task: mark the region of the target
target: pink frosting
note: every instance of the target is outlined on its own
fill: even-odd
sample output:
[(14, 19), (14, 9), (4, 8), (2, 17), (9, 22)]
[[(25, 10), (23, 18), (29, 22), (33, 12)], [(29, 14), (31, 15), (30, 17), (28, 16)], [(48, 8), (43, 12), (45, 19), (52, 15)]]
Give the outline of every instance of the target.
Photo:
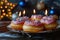
[(32, 15), (31, 18), (34, 18), (35, 17), (39, 19), (42, 18), (42, 15)]
[(25, 17), (24, 15), (23, 20), (28, 20), (30, 18), (26, 16)]
[(49, 24), (53, 22), (54, 22), (54, 18), (50, 16), (46, 16), (44, 17), (39, 21), (42, 23)]
[(41, 22), (37, 21), (25, 21), (24, 25), (25, 24), (26, 25), (37, 26), (41, 26), (42, 25)]
[(30, 18), (25, 16), (23, 17), (19, 17), (15, 20), (20, 21), (25, 21), (29, 19)]
[(15, 24), (20, 24), (24, 23), (24, 21), (11, 21)]
[(24, 22), (29, 19), (27, 18), (29, 17), (23, 16), (25, 17), (19, 17), (15, 20), (17, 21), (11, 21), (15, 24), (19, 24)]

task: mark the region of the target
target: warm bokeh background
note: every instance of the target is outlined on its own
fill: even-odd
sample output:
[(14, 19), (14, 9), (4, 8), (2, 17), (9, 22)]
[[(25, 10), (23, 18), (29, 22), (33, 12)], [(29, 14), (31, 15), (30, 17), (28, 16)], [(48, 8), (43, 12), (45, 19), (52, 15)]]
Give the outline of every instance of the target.
[[(51, 10), (51, 7), (53, 7), (55, 11), (54, 11), (54, 14), (56, 14), (56, 15), (60, 15), (60, 1), (59, 0), (0, 0), (0, 4), (2, 4), (2, 5), (0, 5), (0, 7), (2, 6), (3, 8), (2, 9), (0, 8), (0, 11), (3, 11), (3, 12), (0, 12), (1, 17), (0, 17), (0, 21), (10, 21), (10, 20), (13, 20), (11, 19), (12, 14), (16, 13), (17, 12), (21, 11), (22, 12), (23, 10), (26, 10), (26, 13), (25, 16), (29, 16), (30, 17), (33, 13), (32, 11), (33, 11), (33, 9), (36, 9), (36, 14), (41, 14), (44, 15), (44, 11), (45, 9), (48, 9), (49, 12)], [(40, 2), (42, 1), (43, 2), (42, 5), (45, 5), (45, 9), (42, 10), (40, 10), (40, 8), (37, 8), (37, 6), (39, 3), (41, 4)], [(23, 6), (22, 6), (19, 4), (21, 1), (23, 1), (24, 3)], [(9, 6), (6, 5), (9, 3)], [(6, 7), (7, 6), (7, 9), (3, 7)], [(12, 4), (14, 5), (12, 6)], [(38, 7), (40, 7), (39, 5)], [(23, 16), (23, 13), (22, 16)], [(6, 1), (4, 2), (4, 1)], [(9, 10), (7, 11), (7, 10)], [(3, 2), (3, 3), (2, 2)], [(15, 5), (15, 6), (14, 6)], [(11, 9), (11, 10), (10, 10)], [(4, 10), (5, 10), (5, 11)], [(5, 16), (4, 16), (5, 15)]]

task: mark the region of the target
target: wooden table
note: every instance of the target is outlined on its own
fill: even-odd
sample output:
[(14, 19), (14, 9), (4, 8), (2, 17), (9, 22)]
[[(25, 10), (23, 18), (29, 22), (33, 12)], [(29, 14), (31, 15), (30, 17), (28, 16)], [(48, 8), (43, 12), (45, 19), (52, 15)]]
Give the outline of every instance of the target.
[(8, 30), (6, 26), (8, 26), (10, 23), (10, 21), (0, 21), (0, 33), (5, 32), (9, 31)]

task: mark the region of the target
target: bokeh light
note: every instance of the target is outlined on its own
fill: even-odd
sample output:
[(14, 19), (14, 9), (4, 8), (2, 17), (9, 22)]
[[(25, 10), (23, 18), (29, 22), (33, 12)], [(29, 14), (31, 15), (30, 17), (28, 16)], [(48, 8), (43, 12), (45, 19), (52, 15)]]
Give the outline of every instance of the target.
[(8, 17), (8, 14), (5, 15)]
[(13, 14), (11, 13), (13, 12), (8, 12), (9, 15)]
[(9, 5), (9, 3), (6, 4)]
[(1, 9), (4, 7), (0, 6)]
[(1, 15), (1, 18), (3, 18), (3, 15)]
[(7, 8), (7, 6), (4, 7)]
[(2, 12), (6, 11), (4, 10), (3, 8)]
[(54, 14), (54, 10), (50, 10), (50, 14)]
[(11, 9), (8, 9), (8, 11), (11, 11)]
[(19, 4), (21, 6), (25, 6), (25, 2), (24, 1), (20, 1)]
[(7, 13), (3, 13), (4, 17), (6, 14)]
[(3, 5), (3, 2), (0, 3)]

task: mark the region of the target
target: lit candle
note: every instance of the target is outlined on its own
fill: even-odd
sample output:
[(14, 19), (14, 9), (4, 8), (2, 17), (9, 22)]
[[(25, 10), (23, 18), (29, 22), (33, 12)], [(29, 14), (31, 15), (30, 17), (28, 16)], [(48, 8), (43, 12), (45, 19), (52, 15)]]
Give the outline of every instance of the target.
[(47, 17), (48, 13), (48, 12), (49, 11), (45, 10), (45, 14)]
[(25, 15), (26, 11), (24, 9), (23, 13), (23, 17)]
[(36, 12), (36, 10), (34, 8), (33, 11), (34, 15)]
[(19, 13), (19, 18), (21, 15), (21, 10)]

